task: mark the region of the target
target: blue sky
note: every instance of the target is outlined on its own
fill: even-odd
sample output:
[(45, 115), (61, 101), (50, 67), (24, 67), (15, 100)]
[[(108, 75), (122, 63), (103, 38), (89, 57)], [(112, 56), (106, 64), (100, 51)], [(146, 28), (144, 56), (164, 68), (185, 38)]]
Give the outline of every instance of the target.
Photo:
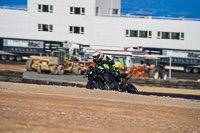
[(23, 5), (27, 5), (27, 0), (0, 0), (0, 6), (7, 5), (11, 5), (16, 6), (16, 5), (18, 6), (21, 5), (19, 6)]
[(121, 5), (122, 13), (127, 14), (127, 13), (131, 13), (135, 15), (139, 15), (156, 16), (164, 16), (177, 17), (196, 18), (200, 18), (200, 0), (122, 0), (121, 3)]
[[(132, 15), (136, 15), (155, 16), (163, 16), (176, 17), (195, 18), (200, 18), (200, 0), (121, 0), (121, 10), (122, 14), (124, 14), (131, 13)], [(0, 6), (5, 5), (19, 6), (23, 5), (27, 5), (27, 0), (0, 0)]]

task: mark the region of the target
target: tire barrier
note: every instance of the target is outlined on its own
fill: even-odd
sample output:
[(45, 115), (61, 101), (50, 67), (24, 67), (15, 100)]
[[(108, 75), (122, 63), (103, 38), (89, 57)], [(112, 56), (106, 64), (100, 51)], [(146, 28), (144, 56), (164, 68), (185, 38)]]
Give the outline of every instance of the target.
[(6, 71), (0, 70), (0, 76), (13, 77), (19, 78), (23, 78), (23, 72), (13, 71)]
[[(169, 79), (165, 80), (161, 79), (145, 78), (132, 78), (127, 82), (137, 85), (141, 86), (158, 87), (172, 88), (185, 89), (200, 89), (200, 82), (196, 81), (183, 80), (173, 79)], [(7, 82), (24, 83), (30, 84), (47, 85), (51, 85), (66, 86), (86, 88), (86, 85), (75, 83), (63, 82), (53, 81), (43, 80), (39, 80), (29, 79), (23, 78), (23, 72), (9, 71), (4, 71), (0, 70), (0, 81)]]
[(146, 86), (153, 87), (151, 86), (158, 87), (172, 88), (185, 89), (200, 89), (200, 82), (196, 81), (183, 80), (173, 79), (167, 79), (165, 80), (161, 79), (145, 78), (132, 78), (128, 81), (131, 83), (141, 86)]

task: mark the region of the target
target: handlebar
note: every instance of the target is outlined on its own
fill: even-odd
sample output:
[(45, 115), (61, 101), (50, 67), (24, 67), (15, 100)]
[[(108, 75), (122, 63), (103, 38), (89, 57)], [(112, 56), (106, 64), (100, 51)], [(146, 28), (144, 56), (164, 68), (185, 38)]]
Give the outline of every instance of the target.
[(132, 76), (131, 74), (129, 77), (125, 79), (125, 81), (129, 80)]

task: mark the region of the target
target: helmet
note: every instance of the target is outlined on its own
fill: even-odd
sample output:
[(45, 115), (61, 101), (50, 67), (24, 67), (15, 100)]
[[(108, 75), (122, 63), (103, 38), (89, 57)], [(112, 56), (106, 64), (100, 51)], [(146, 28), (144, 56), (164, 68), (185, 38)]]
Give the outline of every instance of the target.
[(103, 56), (104, 55), (100, 52), (96, 51), (92, 54), (93, 60), (93, 62), (98, 63), (102, 60)]

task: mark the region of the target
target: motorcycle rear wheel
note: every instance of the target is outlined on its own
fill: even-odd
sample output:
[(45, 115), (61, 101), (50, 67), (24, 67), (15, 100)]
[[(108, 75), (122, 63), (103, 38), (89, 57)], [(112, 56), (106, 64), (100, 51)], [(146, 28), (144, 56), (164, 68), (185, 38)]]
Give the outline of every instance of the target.
[(91, 80), (87, 82), (86, 87), (88, 89), (95, 89), (96, 87), (95, 82)]

